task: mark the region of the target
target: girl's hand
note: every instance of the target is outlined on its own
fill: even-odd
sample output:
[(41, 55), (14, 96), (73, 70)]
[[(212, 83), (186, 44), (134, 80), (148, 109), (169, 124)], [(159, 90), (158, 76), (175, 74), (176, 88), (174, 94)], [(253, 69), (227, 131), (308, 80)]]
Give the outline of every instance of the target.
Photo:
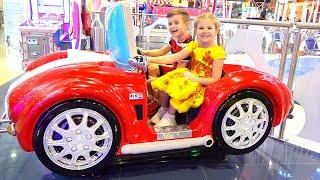
[(188, 71), (183, 73), (183, 78), (184, 76), (187, 80), (188, 79), (192, 81), (195, 81), (195, 75), (192, 73)]

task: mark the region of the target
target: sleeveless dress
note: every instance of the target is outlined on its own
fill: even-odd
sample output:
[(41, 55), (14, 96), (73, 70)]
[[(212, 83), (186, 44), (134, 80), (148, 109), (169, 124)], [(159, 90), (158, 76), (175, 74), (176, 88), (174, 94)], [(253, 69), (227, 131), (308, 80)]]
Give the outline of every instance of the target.
[(218, 60), (224, 60), (226, 56), (224, 49), (220, 46), (216, 45), (212, 47), (208, 48), (200, 48), (198, 42), (192, 41), (187, 45), (187, 49), (191, 54), (192, 59), (191, 62), (191, 69), (184, 68), (180, 68), (172, 71), (166, 74), (151, 82), (152, 88), (155, 89), (166, 92), (171, 97), (170, 104), (180, 113), (187, 112), (191, 108), (196, 108), (200, 106), (204, 101), (204, 97), (205, 87), (200, 84), (200, 83), (189, 80), (184, 77), (183, 78), (183, 74), (188, 71), (199, 77), (211, 77), (212, 71), (212, 65), (213, 61)]

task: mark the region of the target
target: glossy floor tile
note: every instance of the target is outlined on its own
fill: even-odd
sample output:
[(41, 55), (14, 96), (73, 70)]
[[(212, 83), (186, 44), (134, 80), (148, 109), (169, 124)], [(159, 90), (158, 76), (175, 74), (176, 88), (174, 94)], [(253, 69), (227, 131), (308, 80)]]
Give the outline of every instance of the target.
[(66, 177), (55, 174), (50, 171), (41, 164), (34, 153), (27, 153), (22, 151), (17, 143), (15, 138), (8, 135), (2, 135), (0, 142), (0, 169), (1, 179), (8, 180), (42, 179), (120, 179), (141, 180), (145, 179), (160, 180), (167, 179), (196, 180), (223, 179), (227, 180), (234, 179), (259, 180), (270, 179), (320, 179), (320, 155), (280, 141), (270, 138), (259, 148), (255, 151), (245, 155), (228, 155), (229, 162), (224, 163), (217, 161), (214, 153), (199, 151), (198, 156), (192, 156), (187, 152), (165, 157), (153, 158), (153, 160), (128, 160), (129, 164), (125, 164), (121, 165), (117, 164), (106, 168), (106, 175), (97, 177)]

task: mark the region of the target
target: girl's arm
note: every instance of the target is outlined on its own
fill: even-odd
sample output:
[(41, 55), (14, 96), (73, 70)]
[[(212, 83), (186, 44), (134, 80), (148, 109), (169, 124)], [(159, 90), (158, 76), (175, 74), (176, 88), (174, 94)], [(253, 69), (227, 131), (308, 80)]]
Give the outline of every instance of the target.
[(199, 82), (201, 84), (205, 86), (213, 83), (217, 81), (217, 80), (221, 78), (222, 72), (224, 62), (224, 58), (223, 60), (221, 59), (213, 61), (212, 68), (212, 76), (208, 78), (198, 77), (194, 76), (190, 77), (186, 77), (193, 81)]
[(168, 44), (165, 45), (161, 48), (160, 49), (148, 50), (144, 50), (142, 51), (144, 55), (153, 57), (166, 55), (171, 49), (171, 46)]
[(190, 52), (185, 48), (180, 51), (174, 54), (164, 56), (154, 57), (148, 57), (148, 61), (149, 63), (166, 64), (173, 64), (175, 62), (182, 60), (186, 58), (190, 55)]

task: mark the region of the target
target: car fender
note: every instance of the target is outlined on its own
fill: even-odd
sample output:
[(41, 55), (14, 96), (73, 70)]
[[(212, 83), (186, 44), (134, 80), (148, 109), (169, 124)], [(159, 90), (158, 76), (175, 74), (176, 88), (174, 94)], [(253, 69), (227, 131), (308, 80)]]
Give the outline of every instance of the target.
[[(128, 121), (135, 116), (134, 108), (127, 103), (128, 102), (123, 96), (126, 84), (107, 84), (104, 82), (97, 79), (93, 82), (92, 77), (90, 82), (88, 81), (80, 80), (79, 76), (65, 78), (65, 76), (60, 76), (60, 78), (55, 77), (53, 81), (48, 81), (48, 74), (37, 77), (36, 81), (29, 80), (18, 86), (16, 90), (12, 92), (9, 104), (14, 104), (10, 108), (12, 111), (10, 117), (16, 124), (17, 138), (23, 149), (27, 151), (33, 151), (33, 144), (32, 139), (36, 124), (43, 114), (52, 107), (58, 104), (69, 100), (82, 99), (86, 99), (98, 102), (110, 109), (118, 119), (121, 127), (122, 133), (127, 131), (132, 132), (126, 128), (131, 128), (128, 123), (123, 123), (124, 120)], [(123, 137), (123, 141), (126, 141), (126, 136), (124, 133)]]
[[(205, 96), (205, 100), (203, 104), (201, 109), (203, 117), (206, 121), (204, 124), (203, 129), (204, 134), (212, 134), (212, 127), (213, 121), (221, 105), (230, 97), (235, 93), (247, 90), (253, 90), (258, 91), (265, 95), (270, 101), (273, 107), (273, 117), (272, 115), (273, 122), (273, 126), (277, 126), (287, 115), (292, 105), (292, 93), (288, 90), (286, 86), (276, 78), (271, 75), (257, 71), (245, 70), (229, 73), (227, 74), (216, 82), (212, 84), (207, 86)], [(199, 126), (198, 122), (194, 122), (190, 124), (193, 127)]]

